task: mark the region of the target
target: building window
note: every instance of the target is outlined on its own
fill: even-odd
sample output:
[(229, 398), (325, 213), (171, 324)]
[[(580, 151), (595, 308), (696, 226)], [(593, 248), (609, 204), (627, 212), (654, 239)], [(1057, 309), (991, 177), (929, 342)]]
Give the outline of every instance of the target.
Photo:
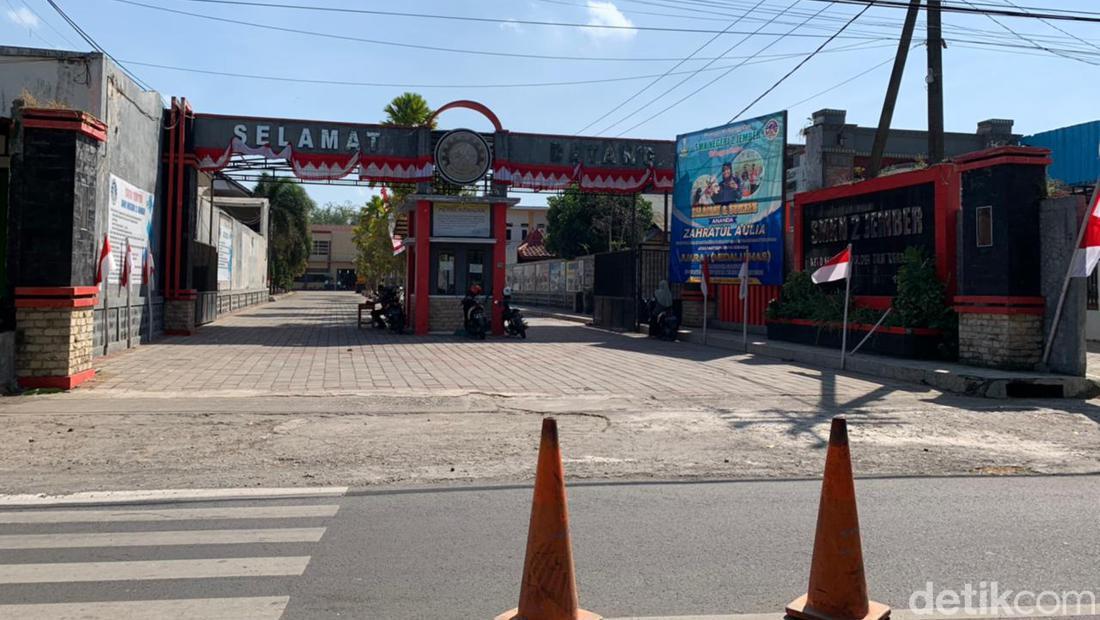
[(330, 251), (330, 240), (320, 240), (314, 239), (312, 242), (312, 249), (311, 254), (316, 255), (329, 255)]
[(484, 270), (484, 265), (485, 253), (481, 250), (467, 250), (466, 255), (467, 269), (466, 284), (467, 288), (478, 285), (484, 290), (485, 289)]
[(993, 235), (992, 206), (984, 206), (976, 208), (976, 220), (977, 242), (977, 247), (991, 247), (993, 244)]
[(535, 227), (540, 231), (545, 231), (545, 229), (546, 225), (544, 223), (540, 223)]
[(443, 295), (455, 295), (455, 256), (453, 252), (439, 252), (438, 257), (437, 281), (436, 294)]
[(512, 240), (513, 230), (513, 225), (512, 223), (508, 223), (506, 229), (506, 238), (507, 242)]
[(523, 223), (525, 224), (521, 224), (521, 240), (526, 240), (528, 236), (529, 228), (529, 224)]

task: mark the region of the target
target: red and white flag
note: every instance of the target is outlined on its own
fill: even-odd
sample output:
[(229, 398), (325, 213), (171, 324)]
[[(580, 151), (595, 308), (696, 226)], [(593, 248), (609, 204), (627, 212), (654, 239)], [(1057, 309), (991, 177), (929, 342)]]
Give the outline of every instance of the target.
[(119, 282), (120, 288), (128, 287), (130, 283), (130, 276), (133, 269), (133, 253), (129, 238), (127, 238), (124, 250), (123, 262)]
[(98, 260), (95, 278), (95, 285), (98, 286), (108, 277), (112, 270), (114, 265), (111, 246), (110, 245), (108, 236), (105, 233)]
[(701, 267), (701, 273), (700, 286), (704, 299), (708, 297), (710, 277), (709, 256), (704, 256)]
[(739, 286), (739, 299), (743, 300), (748, 297), (749, 287), (749, 264), (747, 253), (745, 259), (740, 268), (738, 276), (740, 285)]
[(141, 284), (145, 286), (151, 286), (155, 269), (154, 259), (152, 253), (151, 248), (146, 247), (143, 257), (142, 274)]
[(848, 278), (850, 271), (851, 248), (849, 245), (847, 248), (827, 261), (824, 265), (812, 273), (812, 281), (816, 284), (841, 280)]
[(1085, 229), (1078, 247), (1074, 252), (1070, 269), (1070, 277), (1088, 277), (1100, 260), (1100, 191), (1094, 190), (1092, 200), (1089, 206), (1089, 214), (1086, 220)]

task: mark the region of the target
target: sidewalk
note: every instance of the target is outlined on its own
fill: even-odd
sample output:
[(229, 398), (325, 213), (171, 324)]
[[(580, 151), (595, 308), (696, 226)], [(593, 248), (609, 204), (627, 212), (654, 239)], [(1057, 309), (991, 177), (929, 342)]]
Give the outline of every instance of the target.
[[(1013, 371), (976, 367), (950, 362), (907, 359), (860, 353), (848, 356), (844, 366), (849, 371), (889, 379), (926, 385), (943, 391), (992, 398), (1091, 398), (1100, 394), (1100, 386), (1094, 378), (1060, 375), (1049, 373)], [(770, 341), (762, 335), (750, 333), (747, 353), (780, 359), (824, 368), (841, 369), (839, 350), (778, 341)], [(709, 329), (706, 346), (746, 352), (741, 333), (724, 330)], [(703, 345), (702, 329), (680, 330), (680, 340)]]

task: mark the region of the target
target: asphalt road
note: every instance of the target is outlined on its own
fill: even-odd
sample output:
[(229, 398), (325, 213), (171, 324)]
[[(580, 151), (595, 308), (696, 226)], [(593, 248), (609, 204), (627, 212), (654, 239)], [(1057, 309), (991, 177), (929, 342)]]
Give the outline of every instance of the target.
[[(530, 500), (529, 488), (494, 487), (355, 491), (343, 497), (22, 509), (0, 508), (0, 617), (55, 618), (74, 609), (104, 611), (112, 618), (167, 617), (171, 608), (190, 618), (215, 608), (230, 617), (438, 619), (489, 618), (516, 604)], [(582, 606), (611, 618), (776, 612), (806, 588), (819, 488), (817, 481), (704, 482), (700, 483), (584, 484), (569, 488), (577, 577)], [(1100, 591), (1100, 476), (872, 479), (857, 481), (867, 575), (872, 598), (907, 609), (911, 593), (933, 582), (937, 590), (995, 581), (1004, 589)], [(44, 603), (84, 604), (67, 607), (3, 607)]]

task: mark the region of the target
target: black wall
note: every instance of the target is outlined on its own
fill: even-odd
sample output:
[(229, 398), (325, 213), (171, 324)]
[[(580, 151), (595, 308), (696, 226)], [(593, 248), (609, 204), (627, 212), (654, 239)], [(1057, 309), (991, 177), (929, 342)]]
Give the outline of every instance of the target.
[(934, 186), (930, 182), (891, 190), (809, 204), (803, 207), (802, 237), (803, 259), (802, 269), (811, 273), (852, 243), (855, 272), (851, 284), (852, 294), (893, 296), (896, 292), (896, 276), (905, 250), (910, 247), (921, 247), (927, 257), (935, 256)]
[[(1047, 196), (1044, 166), (1001, 165), (962, 173), (962, 189), (958, 295), (1011, 296), (1040, 296), (1040, 244), (1039, 203)], [(976, 208), (992, 205), (992, 247), (977, 247)]]
[(12, 286), (86, 286), (93, 285), (98, 246), (95, 236), (96, 179), (100, 144), (73, 131), (32, 129), (23, 131), (22, 148), (13, 155), (9, 215), (9, 275)]

